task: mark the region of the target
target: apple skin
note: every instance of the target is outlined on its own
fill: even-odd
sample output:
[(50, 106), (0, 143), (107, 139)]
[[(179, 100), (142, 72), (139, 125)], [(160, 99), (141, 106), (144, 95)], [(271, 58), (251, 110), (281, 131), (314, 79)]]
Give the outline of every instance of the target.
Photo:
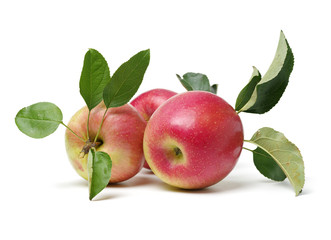
[[(115, 183), (124, 181), (136, 175), (141, 169), (144, 163), (143, 142), (143, 138), (146, 122), (137, 111), (136, 109), (129, 104), (115, 108), (109, 108), (105, 117), (98, 139), (102, 144), (96, 147), (97, 151), (102, 151), (108, 153), (112, 161), (112, 166), (110, 183)], [(85, 155), (81, 152), (85, 143), (78, 138), (67, 129), (65, 133), (65, 140), (66, 150), (70, 161), (77, 173), (85, 179), (87, 179), (87, 154)], [(68, 125), (73, 131), (84, 139), (87, 139), (87, 127), (88, 107), (83, 107), (72, 117)], [(93, 109), (90, 114), (89, 129), (89, 135), (92, 142), (96, 135), (106, 109), (105, 104), (101, 103)]]
[[(161, 105), (171, 97), (177, 94), (178, 93), (165, 89), (153, 89), (148, 91), (141, 94), (133, 100), (131, 101), (131, 105), (134, 106), (143, 117), (146, 121), (148, 121), (157, 108)], [(150, 168), (146, 161), (144, 161), (144, 168), (149, 169), (151, 169)]]
[(170, 185), (185, 189), (199, 189), (207, 187), (217, 183), (227, 176), (234, 167), (241, 153), (243, 142), (243, 128), (242, 123), (237, 113), (226, 101), (214, 94), (208, 92), (198, 91), (190, 91), (174, 96), (156, 110), (147, 125), (144, 137), (144, 151), (146, 160), (152, 170), (161, 180)]
[(138, 97), (131, 101), (131, 105), (134, 106), (143, 117), (146, 121), (148, 121), (157, 108), (171, 97), (177, 94), (178, 93), (165, 89), (153, 89), (139, 95)]

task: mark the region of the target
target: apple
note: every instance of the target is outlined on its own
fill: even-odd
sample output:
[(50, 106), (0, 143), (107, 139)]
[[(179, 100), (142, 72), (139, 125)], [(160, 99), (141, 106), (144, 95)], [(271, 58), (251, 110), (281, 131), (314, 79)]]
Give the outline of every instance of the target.
[(241, 153), (243, 142), (243, 128), (241, 120), (235, 110), (223, 99), (212, 93), (201, 91), (190, 91), (174, 96), (156, 110), (150, 119), (145, 130), (144, 141), (144, 151), (146, 160), (154, 174), (167, 184), (184, 189), (199, 189), (207, 187), (217, 183), (227, 176), (234, 167)]
[(165, 89), (153, 89), (148, 91), (141, 94), (133, 100), (131, 101), (131, 105), (134, 106), (143, 117), (146, 121), (148, 121), (157, 108), (163, 103), (171, 97), (177, 94), (178, 93)]
[[(171, 97), (177, 94), (178, 93), (169, 90), (163, 89), (153, 89), (148, 91), (141, 94), (132, 101), (131, 102), (132, 106), (134, 106), (143, 117), (146, 121), (148, 121), (157, 108)], [(150, 168), (145, 160), (144, 163), (144, 168), (149, 169), (151, 169)]]
[[(96, 150), (108, 153), (112, 161), (112, 166), (110, 183), (115, 183), (124, 181), (136, 175), (141, 169), (144, 163), (143, 144), (143, 138), (146, 122), (131, 104), (126, 104), (120, 107), (109, 108), (106, 114), (99, 136), (98, 135)], [(66, 150), (70, 161), (77, 173), (87, 180), (87, 154), (81, 151), (86, 145), (83, 141), (78, 138), (70, 131), (66, 129), (65, 136), (65, 140)], [(87, 139), (87, 129), (88, 107), (83, 107), (73, 116), (67, 126), (84, 139)], [(91, 111), (89, 123), (89, 137), (92, 142), (97, 133), (106, 109), (104, 103), (101, 103)]]

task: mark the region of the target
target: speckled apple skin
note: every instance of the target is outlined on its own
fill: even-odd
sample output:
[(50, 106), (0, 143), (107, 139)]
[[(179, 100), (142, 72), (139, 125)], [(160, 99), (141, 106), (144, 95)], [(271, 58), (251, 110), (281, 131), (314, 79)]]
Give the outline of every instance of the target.
[[(108, 109), (98, 139), (104, 143), (95, 149), (105, 152), (110, 155), (112, 162), (112, 166), (110, 183), (115, 183), (124, 181), (136, 175), (141, 169), (144, 163), (143, 144), (143, 138), (146, 122), (132, 105), (127, 104), (120, 107)], [(85, 144), (67, 129), (65, 133), (65, 140), (66, 150), (70, 161), (77, 173), (85, 179), (87, 179), (87, 155), (83, 156), (81, 151)], [(67, 126), (84, 139), (87, 139), (87, 127), (88, 107), (83, 107), (73, 116)], [(105, 104), (101, 103), (90, 112), (89, 136), (91, 140), (94, 140), (106, 109)]]
[[(177, 94), (178, 93), (165, 89), (157, 88), (159, 89), (153, 89), (148, 91), (141, 94), (133, 100), (131, 102), (132, 106), (134, 106), (143, 117), (146, 121), (148, 121), (157, 108), (165, 102), (171, 97)], [(149, 169), (151, 169), (150, 168), (145, 160), (144, 163), (144, 168)]]
[[(243, 128), (241, 120), (235, 110), (225, 101), (221, 98), (211, 93), (199, 91), (191, 91), (174, 96), (154, 112), (146, 127), (144, 138), (144, 151), (146, 160), (154, 173), (162, 180), (170, 185), (185, 189), (199, 189), (207, 187), (217, 183), (227, 176), (235, 166), (241, 153), (243, 142)], [(174, 151), (175, 148), (179, 148), (182, 153), (178, 158)]]

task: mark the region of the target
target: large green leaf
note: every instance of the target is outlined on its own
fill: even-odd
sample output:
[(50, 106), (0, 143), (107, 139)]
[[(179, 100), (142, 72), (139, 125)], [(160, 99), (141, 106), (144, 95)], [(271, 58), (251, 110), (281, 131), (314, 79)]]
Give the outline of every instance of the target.
[(105, 59), (97, 50), (93, 49), (89, 49), (85, 55), (83, 67), (79, 84), (80, 88), (80, 92), (85, 101), (90, 111), (101, 102), (103, 97), (103, 92), (106, 85), (110, 80), (110, 74), (108, 65)]
[(93, 148), (92, 147), (89, 151), (88, 156), (88, 172), (89, 194), (89, 199), (91, 200), (107, 186), (109, 182), (111, 175), (112, 162), (110, 157), (107, 153), (99, 151), (97, 151)]
[(55, 104), (47, 102), (40, 102), (35, 104), (31, 105), (20, 110), (17, 114), (15, 118), (15, 122), (20, 131), (29, 136), (33, 138), (42, 138), (47, 136), (53, 133), (58, 127), (60, 123), (62, 123), (63, 116), (61, 111)]
[[(258, 130), (252, 137), (248, 142), (252, 143), (262, 150), (263, 154), (269, 154), (269, 160), (272, 158), (277, 164), (289, 180), (293, 187), (297, 196), (300, 193), (304, 185), (305, 178), (304, 173), (304, 164), (302, 156), (298, 148), (292, 143), (281, 133), (271, 128), (265, 127)], [(270, 167), (267, 171), (273, 171)], [(260, 152), (255, 150), (258, 154)], [(264, 161), (268, 161), (266, 158)], [(266, 176), (270, 178), (270, 175)], [(265, 167), (268, 168), (267, 164)], [(265, 176), (265, 170), (264, 173)]]
[(199, 73), (188, 72), (181, 77), (180, 75), (176, 74), (177, 77), (181, 83), (187, 91), (193, 91), (195, 90), (200, 91), (204, 91), (211, 92), (215, 94), (217, 93), (218, 84), (215, 84), (211, 86), (208, 78), (206, 75)]
[(241, 91), (238, 96), (236, 101), (235, 108), (236, 111), (240, 111), (247, 103), (250, 99), (254, 91), (256, 86), (261, 80), (261, 75), (257, 68), (255, 67), (253, 67), (253, 72), (251, 77), (248, 83)]
[[(240, 112), (245, 111), (243, 112), (256, 113), (261, 114), (267, 112), (271, 109), (277, 104), (284, 92), (288, 84), (289, 78), (291, 73), (293, 69), (294, 61), (294, 57), (291, 49), (282, 31), (281, 31), (279, 40), (278, 45), (274, 59), (265, 75), (262, 78), (257, 84), (253, 92), (249, 91), (250, 95), (246, 91), (245, 101), (239, 101), (242, 102), (246, 102), (245, 106), (236, 107), (236, 110)], [(247, 98), (250, 97), (247, 102)]]
[(129, 102), (129, 101), (134, 95), (137, 91), (143, 79), (146, 70), (149, 64), (150, 58), (150, 49), (139, 52), (135, 55), (126, 62), (121, 65), (116, 71), (110, 81), (106, 86), (104, 90), (103, 95), (104, 102), (107, 108), (112, 107), (118, 107), (123, 105)]

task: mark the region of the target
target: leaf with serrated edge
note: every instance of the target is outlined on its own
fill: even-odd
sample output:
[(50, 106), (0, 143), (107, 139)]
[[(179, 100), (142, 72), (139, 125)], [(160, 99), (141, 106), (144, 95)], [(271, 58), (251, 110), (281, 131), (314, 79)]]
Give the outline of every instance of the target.
[(53, 133), (58, 127), (60, 123), (62, 123), (63, 116), (61, 111), (55, 104), (48, 102), (38, 102), (40, 103), (33, 104), (20, 110), (17, 114), (15, 118), (15, 122), (20, 131), (30, 137), (35, 138), (43, 138)]
[(126, 62), (121, 65), (116, 71), (112, 77), (111, 81), (107, 84), (103, 92), (103, 96), (104, 102), (107, 108), (114, 107), (118, 107), (123, 105), (129, 102), (129, 101), (134, 95), (137, 91), (142, 81), (150, 61), (150, 50), (148, 49), (138, 53), (132, 57)]
[(252, 137), (248, 142), (252, 143), (261, 148), (264, 152), (269, 154), (283, 171), (289, 180), (295, 191), (296, 195), (300, 193), (304, 185), (305, 178), (304, 173), (304, 164), (302, 156), (298, 148), (291, 142), (281, 133), (271, 128), (265, 127), (258, 130)]
[(87, 165), (88, 169), (88, 173), (89, 195), (89, 199), (91, 200), (107, 186), (109, 182), (111, 175), (112, 162), (110, 157), (107, 153), (99, 151), (97, 151), (93, 148), (91, 148), (88, 154), (88, 161)]
[(244, 111), (245, 112), (262, 114), (269, 111), (271, 109), (277, 104), (284, 92), (288, 84), (289, 78), (291, 73), (293, 69), (294, 61), (294, 57), (291, 49), (282, 31), (281, 31), (279, 40), (278, 45), (274, 59), (268, 70), (261, 80), (256, 86), (252, 95), (250, 99), (238, 112)]
[(238, 111), (242, 111), (242, 109), (245, 105), (250, 99), (251, 98), (256, 86), (261, 80), (261, 75), (257, 68), (253, 66), (253, 72), (251, 77), (247, 85), (242, 89), (237, 98), (235, 106), (235, 110)]

